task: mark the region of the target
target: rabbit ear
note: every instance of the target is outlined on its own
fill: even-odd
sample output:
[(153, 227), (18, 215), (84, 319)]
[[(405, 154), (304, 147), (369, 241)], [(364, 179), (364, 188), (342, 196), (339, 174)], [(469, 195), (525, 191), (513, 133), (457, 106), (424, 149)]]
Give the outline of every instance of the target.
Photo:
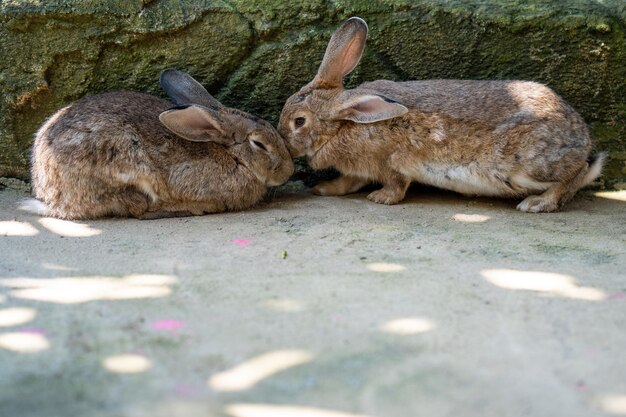
[(366, 22), (360, 18), (356, 17), (352, 17), (345, 22), (336, 30), (328, 44), (323, 60), (318, 70), (316, 78), (320, 81), (332, 87), (340, 87), (344, 76), (350, 73), (358, 63), (362, 55), (365, 45), (368, 29)]
[(232, 145), (234, 142), (225, 133), (221, 123), (216, 114), (212, 110), (195, 105), (184, 107), (180, 107), (168, 110), (159, 115), (159, 119), (163, 125), (177, 135), (190, 141), (197, 142), (214, 142), (225, 145)]
[(332, 112), (334, 120), (350, 120), (359, 123), (371, 123), (390, 119), (401, 116), (408, 112), (406, 107), (384, 96), (368, 93), (349, 94), (346, 99), (339, 98), (340, 102)]
[(198, 104), (206, 107), (218, 109), (224, 107), (220, 102), (210, 95), (206, 89), (192, 77), (188, 74), (172, 68), (162, 71), (160, 78), (160, 85), (165, 92), (177, 106), (184, 106), (192, 104)]

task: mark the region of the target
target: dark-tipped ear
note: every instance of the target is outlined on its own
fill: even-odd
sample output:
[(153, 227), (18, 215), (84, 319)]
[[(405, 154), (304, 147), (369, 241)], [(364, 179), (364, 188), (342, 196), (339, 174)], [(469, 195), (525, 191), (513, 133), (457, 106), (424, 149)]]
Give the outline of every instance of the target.
[(354, 94), (347, 98), (340, 101), (333, 111), (333, 118), (337, 120), (350, 120), (359, 123), (372, 123), (390, 119), (404, 115), (408, 110), (405, 106), (383, 96), (369, 93), (364, 93), (360, 94)]
[(368, 27), (365, 21), (357, 17), (352, 17), (345, 22), (336, 30), (328, 44), (323, 60), (319, 68), (316, 76), (317, 80), (333, 87), (340, 87), (344, 76), (350, 73), (358, 63), (362, 55), (364, 49), (368, 31)]
[(168, 95), (177, 106), (185, 106), (193, 104), (198, 104), (206, 107), (218, 109), (223, 107), (221, 103), (211, 96), (205, 88), (187, 73), (172, 68), (162, 71), (160, 78), (160, 84), (165, 93)]
[(226, 145), (231, 145), (235, 142), (226, 135), (220, 121), (213, 110), (194, 105), (184, 107), (180, 107), (168, 110), (159, 115), (159, 119), (163, 125), (177, 135), (190, 141), (199, 142), (214, 142)]

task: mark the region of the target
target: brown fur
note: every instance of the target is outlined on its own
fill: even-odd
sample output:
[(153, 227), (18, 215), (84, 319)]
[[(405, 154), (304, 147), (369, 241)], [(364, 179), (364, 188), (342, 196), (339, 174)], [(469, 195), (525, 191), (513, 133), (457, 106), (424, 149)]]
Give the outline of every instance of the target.
[[(47, 205), (48, 215), (69, 219), (88, 219), (109, 216), (130, 216), (142, 218), (154, 218), (171, 214), (198, 214), (247, 209), (257, 203), (264, 195), (268, 186), (285, 182), (293, 171), (293, 164), (283, 141), (274, 129), (266, 122), (237, 110), (223, 107), (218, 109), (225, 135), (236, 142), (229, 147), (211, 141), (193, 142), (177, 136), (160, 123), (159, 115), (173, 106), (169, 102), (149, 95), (135, 92), (112, 92), (84, 98), (60, 110), (47, 121), (36, 134), (32, 157), (32, 180), (34, 196)], [(269, 153), (254, 149), (247, 139), (252, 132), (259, 141), (266, 143)]]
[[(280, 117), (279, 130), (287, 140), (292, 156), (308, 156), (310, 166), (316, 169), (335, 167), (342, 175), (336, 180), (319, 184), (313, 189), (314, 193), (324, 195), (341, 195), (354, 192), (370, 182), (380, 183), (384, 187), (368, 195), (369, 200), (392, 205), (402, 200), (410, 183), (416, 181), (468, 194), (508, 197), (527, 197), (517, 208), (531, 212), (557, 210), (583, 186), (600, 174), (602, 156), (590, 168), (588, 162), (592, 146), (587, 126), (579, 115), (548, 87), (535, 82), (513, 81), (437, 80), (400, 82), (382, 80), (364, 83), (354, 90), (344, 90), (341, 80), (356, 64), (349, 59), (360, 59), (368, 27), (359, 18), (352, 18), (339, 28), (329, 43), (324, 60), (315, 79), (287, 100)], [(296, 118), (304, 118), (307, 122), (299, 129), (295, 124)]]

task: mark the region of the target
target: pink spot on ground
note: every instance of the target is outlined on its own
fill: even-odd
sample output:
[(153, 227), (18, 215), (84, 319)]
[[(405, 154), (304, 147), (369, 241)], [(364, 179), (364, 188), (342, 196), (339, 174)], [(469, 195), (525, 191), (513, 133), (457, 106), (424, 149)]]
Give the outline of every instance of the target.
[(610, 300), (622, 300), (626, 299), (626, 292), (616, 292), (608, 295), (607, 299)]
[(168, 332), (175, 335), (179, 333), (178, 332), (182, 327), (186, 326), (186, 323), (178, 320), (166, 319), (167, 320), (162, 320), (151, 323), (151, 328), (155, 330)]
[(584, 381), (577, 381), (575, 387), (577, 391), (582, 392), (587, 391), (588, 387)]
[(249, 246), (252, 242), (252, 240), (250, 239), (243, 239), (239, 238), (237, 239), (233, 239), (231, 242), (243, 248)]
[(187, 397), (192, 397), (198, 394), (199, 390), (198, 390), (197, 386), (196, 386), (189, 384), (181, 383), (177, 383), (173, 388), (173, 393), (178, 396), (189, 398)]

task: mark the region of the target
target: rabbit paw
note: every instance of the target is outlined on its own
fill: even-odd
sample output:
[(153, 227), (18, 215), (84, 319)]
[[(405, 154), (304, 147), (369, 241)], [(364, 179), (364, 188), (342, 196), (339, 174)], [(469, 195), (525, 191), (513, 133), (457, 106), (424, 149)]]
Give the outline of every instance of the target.
[(349, 194), (357, 191), (369, 182), (359, 178), (342, 175), (334, 180), (322, 182), (313, 187), (312, 192), (317, 195), (328, 196), (336, 196)]
[(404, 197), (404, 193), (389, 189), (383, 188), (372, 192), (366, 197), (371, 201), (381, 204), (385, 204), (390, 205), (396, 204), (401, 201)]
[(539, 195), (541, 196), (530, 196), (525, 199), (517, 205), (517, 209), (524, 212), (536, 213), (543, 212), (552, 212), (558, 210), (558, 204), (552, 199)]
[(325, 196), (331, 196), (340, 195), (337, 191), (333, 186), (332, 181), (325, 181), (315, 185), (312, 189), (312, 193), (316, 195)]

